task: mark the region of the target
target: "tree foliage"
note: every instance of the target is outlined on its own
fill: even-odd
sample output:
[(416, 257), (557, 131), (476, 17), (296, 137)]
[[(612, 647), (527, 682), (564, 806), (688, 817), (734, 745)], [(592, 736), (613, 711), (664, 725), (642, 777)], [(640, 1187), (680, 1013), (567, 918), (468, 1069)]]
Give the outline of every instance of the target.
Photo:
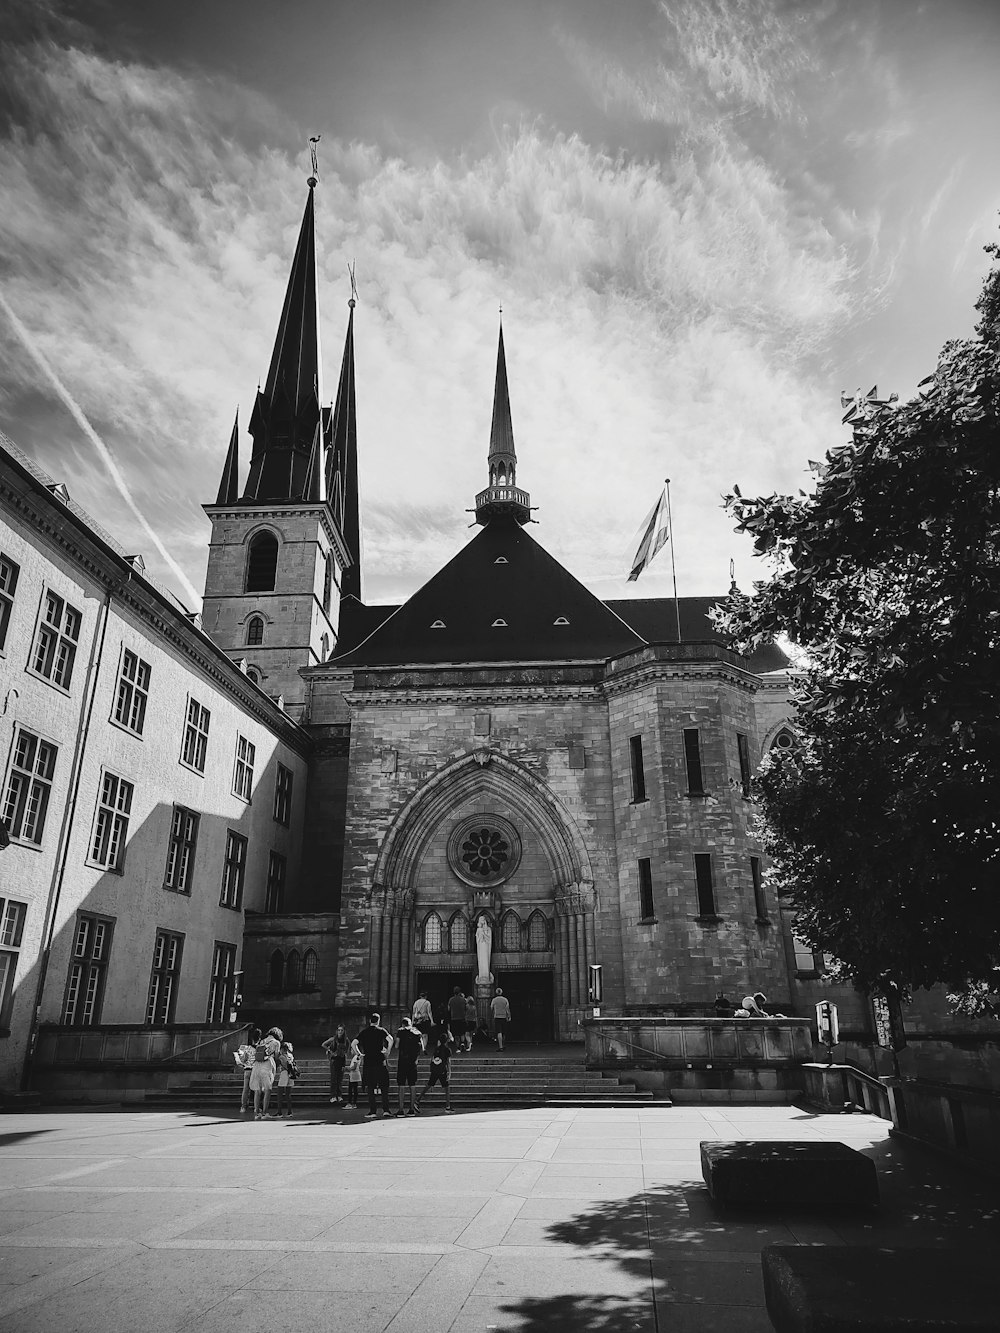
[(749, 595), (733, 593), (719, 617), (720, 625), (745, 651), (782, 634), (805, 650), (806, 661), (795, 697), (798, 749), (766, 761), (757, 782), (765, 847), (773, 861), (772, 877), (794, 909), (797, 934), (837, 959), (841, 975), (869, 988), (928, 986), (940, 982), (969, 998), (995, 987), (1000, 951), (1000, 270), (1000, 247), (991, 246), (994, 263), (979, 300), (976, 337), (945, 344), (934, 373), (910, 403), (862, 403), (850, 440), (813, 467), (817, 480), (812, 494), (747, 498), (736, 489), (724, 502), (761, 557), (773, 559), (776, 572)]

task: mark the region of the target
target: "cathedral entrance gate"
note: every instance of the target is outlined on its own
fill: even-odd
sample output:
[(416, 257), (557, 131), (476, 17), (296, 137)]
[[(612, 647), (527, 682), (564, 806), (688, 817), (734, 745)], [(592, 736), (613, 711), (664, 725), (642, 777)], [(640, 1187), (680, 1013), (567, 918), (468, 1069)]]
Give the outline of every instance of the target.
[(464, 995), (474, 993), (474, 969), (461, 972), (452, 972), (441, 970), (421, 969), (416, 972), (416, 989), (414, 993), (414, 1000), (421, 991), (425, 991), (430, 1001), (435, 1018), (445, 1009), (455, 987), (459, 987)]
[(553, 971), (546, 969), (512, 969), (496, 971), (496, 985), (501, 987), (510, 1004), (512, 1013), (507, 1040), (514, 1043), (527, 1042), (550, 1043), (554, 1038), (554, 998)]

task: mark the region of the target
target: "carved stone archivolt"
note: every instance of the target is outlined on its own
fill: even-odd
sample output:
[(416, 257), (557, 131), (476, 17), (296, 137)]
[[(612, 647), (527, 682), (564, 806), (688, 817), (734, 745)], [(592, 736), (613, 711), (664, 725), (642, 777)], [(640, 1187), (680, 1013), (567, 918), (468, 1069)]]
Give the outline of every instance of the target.
[(596, 905), (596, 897), (593, 884), (583, 882), (558, 887), (555, 892), (555, 907), (557, 916), (572, 916), (587, 912), (593, 912)]
[(408, 916), (412, 914), (415, 900), (414, 892), (410, 889), (395, 888), (390, 886), (373, 885), (369, 895), (369, 911), (372, 918), (387, 917)]

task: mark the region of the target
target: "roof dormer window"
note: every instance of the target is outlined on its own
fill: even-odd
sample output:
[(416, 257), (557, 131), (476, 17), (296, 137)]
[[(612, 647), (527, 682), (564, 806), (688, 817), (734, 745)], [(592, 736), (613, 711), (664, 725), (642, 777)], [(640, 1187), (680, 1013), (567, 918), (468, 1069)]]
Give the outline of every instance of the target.
[(506, 557), (501, 555), (494, 561), (494, 564), (501, 565), (505, 565), (509, 563)]
[(430, 627), (432, 629), (439, 629), (446, 628), (446, 623), (442, 620), (438, 619), (433, 622)]
[(555, 619), (553, 623), (556, 626), (568, 626), (570, 622), (566, 617), (560, 616)]
[(495, 628), (500, 627), (508, 627), (506, 621), (502, 618), (498, 618), (493, 621), (491, 627)]

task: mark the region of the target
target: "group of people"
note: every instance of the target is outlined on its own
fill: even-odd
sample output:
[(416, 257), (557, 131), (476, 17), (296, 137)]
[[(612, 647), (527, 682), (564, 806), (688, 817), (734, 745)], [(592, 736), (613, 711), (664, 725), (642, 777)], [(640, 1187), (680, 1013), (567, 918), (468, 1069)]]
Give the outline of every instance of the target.
[[(350, 1040), (343, 1024), (321, 1045), (330, 1063), (330, 1104), (358, 1109), (362, 1087), (368, 1094), (367, 1120), (377, 1118), (380, 1099), (382, 1116), (419, 1115), (423, 1098), (437, 1085), (442, 1089), (445, 1113), (452, 1113), (450, 1093), (452, 1056), (473, 1050), (473, 1037), (481, 1030), (477, 1003), (473, 995), (466, 995), (456, 986), (446, 1005), (435, 1014), (425, 990), (420, 993), (409, 1015), (402, 1018), (395, 1036), (382, 1026), (380, 1013), (372, 1012), (359, 1034)], [(292, 1043), (285, 1041), (282, 1030), (274, 1026), (265, 1035), (255, 1027), (235, 1054), (236, 1066), (244, 1072), (240, 1114), (249, 1112), (251, 1095), (254, 1119), (268, 1117), (273, 1086), (278, 1088), (277, 1108), (270, 1117), (292, 1117), (292, 1090), (298, 1076)], [(489, 1005), (498, 1049), (503, 1050), (512, 1012), (501, 987), (497, 987)], [(391, 1110), (389, 1056), (395, 1048), (398, 1111)], [(419, 1061), (427, 1053), (429, 1061), (427, 1080), (419, 1092), (415, 1091), (420, 1080)]]
[(272, 1091), (277, 1081), (278, 1092), (276, 1109), (271, 1114), (272, 1118), (292, 1117), (292, 1091), (298, 1075), (292, 1043), (284, 1040), (283, 1030), (273, 1026), (265, 1036), (259, 1028), (250, 1028), (247, 1041), (239, 1047), (234, 1056), (237, 1067), (243, 1071), (243, 1082), (240, 1113), (245, 1115), (249, 1111), (251, 1093), (254, 1118), (260, 1120), (268, 1116)]

